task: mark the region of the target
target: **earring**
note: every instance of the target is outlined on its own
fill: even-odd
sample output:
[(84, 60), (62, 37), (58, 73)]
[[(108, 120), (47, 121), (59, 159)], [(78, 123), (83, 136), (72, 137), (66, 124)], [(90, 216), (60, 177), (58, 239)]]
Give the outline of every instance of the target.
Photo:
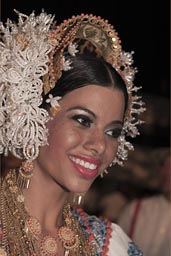
[(104, 174), (108, 174), (108, 171), (105, 169), (100, 175), (101, 178), (105, 177), (104, 176)]
[(20, 165), (17, 181), (18, 185), (20, 189), (22, 189), (27, 188), (28, 190), (30, 183), (30, 181), (33, 175), (33, 163), (29, 161), (24, 161), (23, 163), (22, 161), (21, 167)]
[(79, 205), (83, 204), (84, 200), (85, 193), (84, 192), (82, 193), (74, 193), (73, 200), (73, 204), (75, 205)]
[[(105, 169), (100, 175), (101, 178), (105, 177), (104, 176), (104, 174), (108, 174), (108, 170)], [(111, 167), (116, 164), (115, 159), (109, 164), (109, 167)]]

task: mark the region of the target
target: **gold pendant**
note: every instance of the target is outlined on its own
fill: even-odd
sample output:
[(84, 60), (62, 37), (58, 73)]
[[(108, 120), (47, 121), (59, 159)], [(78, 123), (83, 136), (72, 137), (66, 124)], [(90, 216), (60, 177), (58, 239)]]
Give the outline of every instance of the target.
[(41, 247), (43, 251), (46, 254), (44, 255), (52, 256), (56, 256), (56, 255), (58, 251), (58, 247), (57, 243), (55, 239), (49, 235), (47, 235), (43, 237), (41, 241)]
[(65, 249), (69, 250), (78, 248), (79, 244), (79, 240), (77, 235), (75, 235), (73, 231), (68, 227), (64, 226), (63, 226), (59, 228), (58, 232), (58, 236), (63, 243)]
[(27, 234), (29, 230), (32, 234), (33, 234), (35, 238), (38, 238), (41, 234), (41, 226), (38, 220), (35, 218), (31, 216), (26, 220), (25, 226), (25, 230)]
[(33, 175), (33, 163), (29, 161), (23, 161), (19, 169), (19, 172), (17, 180), (18, 185), (20, 189), (28, 188), (30, 184), (30, 181)]

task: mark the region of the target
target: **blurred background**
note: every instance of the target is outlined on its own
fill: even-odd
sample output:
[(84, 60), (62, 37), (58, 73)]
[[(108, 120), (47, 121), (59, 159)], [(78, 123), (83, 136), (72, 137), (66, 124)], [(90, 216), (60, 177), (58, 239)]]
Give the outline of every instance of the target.
[[(8, 17), (14, 20), (18, 18), (13, 10), (15, 9), (25, 14), (30, 14), (34, 9), (37, 14), (43, 9), (48, 13), (54, 14), (58, 23), (62, 22), (62, 20), (81, 13), (91, 13), (95, 15), (99, 15), (113, 24), (122, 42), (122, 46), (125, 51), (134, 51), (134, 64), (138, 69), (135, 81), (136, 85), (142, 87), (141, 93), (146, 104), (147, 111), (140, 117), (146, 122), (140, 128), (140, 136), (130, 142), (134, 143), (135, 150), (129, 154), (129, 159), (122, 168), (117, 166), (112, 168), (109, 174), (102, 179), (97, 179), (88, 193), (86, 197), (84, 206), (89, 212), (101, 214), (102, 210), (106, 209), (105, 214), (108, 215), (107, 210), (107, 204), (114, 204), (113, 217), (117, 216), (122, 208), (128, 201), (137, 196), (141, 197), (147, 194), (155, 193), (160, 190), (159, 176), (156, 170), (156, 166), (150, 156), (151, 152), (157, 148), (161, 148), (170, 147), (170, 19), (170, 0), (149, 1), (145, 0), (133, 1), (111, 0), (100, 1), (98, 0), (72, 0), (66, 1), (60, 0), (52, 1), (28, 0), (30, 1), (12, 0), (1, 0), (1, 20), (5, 22)], [(97, 196), (101, 198), (97, 202)]]

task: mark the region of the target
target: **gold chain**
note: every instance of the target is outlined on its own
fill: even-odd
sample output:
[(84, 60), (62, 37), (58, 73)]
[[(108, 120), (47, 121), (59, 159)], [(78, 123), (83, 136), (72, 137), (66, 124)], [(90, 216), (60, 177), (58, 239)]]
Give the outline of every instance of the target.
[[(10, 170), (6, 177), (2, 180), (1, 191), (0, 203), (1, 209), (1, 217), (0, 224), (2, 221), (3, 230), (2, 241), (0, 244), (0, 249), (1, 255), (8, 256), (35, 255), (44, 256), (44, 253), (41, 248), (40, 243), (34, 235), (26, 229), (26, 221), (30, 217), (24, 206), (24, 198), (17, 184), (16, 174), (16, 170)], [(81, 256), (79, 255), (94, 256), (95, 254), (94, 249), (87, 239), (81, 227), (77, 218), (73, 215), (71, 210), (70, 205), (67, 204), (64, 208), (63, 212), (65, 227), (69, 228), (75, 235), (78, 239), (78, 246), (68, 246), (64, 244), (63, 245), (66, 250), (65, 255), (72, 256)], [(53, 255), (52, 253), (48, 255)]]

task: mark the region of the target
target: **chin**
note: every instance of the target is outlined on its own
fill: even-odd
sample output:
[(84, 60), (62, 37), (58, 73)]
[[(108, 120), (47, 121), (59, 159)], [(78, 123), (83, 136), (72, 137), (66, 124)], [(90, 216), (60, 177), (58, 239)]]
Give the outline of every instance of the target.
[(85, 182), (80, 182), (76, 184), (72, 184), (71, 186), (71, 183), (69, 187), (68, 185), (68, 190), (72, 193), (86, 193), (90, 188), (92, 184), (93, 183), (85, 184)]

